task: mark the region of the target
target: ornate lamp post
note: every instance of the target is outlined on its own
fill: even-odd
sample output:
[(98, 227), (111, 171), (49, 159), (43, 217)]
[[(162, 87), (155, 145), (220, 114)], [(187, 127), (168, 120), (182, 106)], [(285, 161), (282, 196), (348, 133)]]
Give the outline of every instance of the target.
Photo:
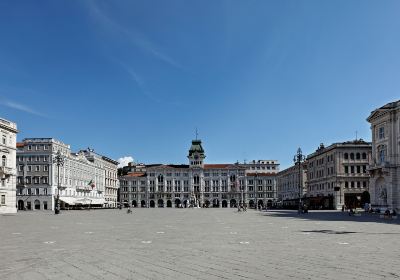
[(256, 172), (254, 178), (255, 178), (254, 181), (254, 195), (255, 193), (254, 197), (255, 196), (254, 200), (255, 202), (254, 208), (257, 212), (258, 208), (258, 202), (257, 193), (258, 195), (257, 188), (258, 183), (257, 185), (258, 175), (256, 171), (254, 172)]
[(294, 157), (293, 160), (295, 164), (298, 164), (299, 172), (298, 182), (299, 184), (299, 194), (298, 192), (299, 198), (299, 205), (298, 212), (300, 215), (302, 208), (302, 193), (301, 174), (301, 163), (305, 161), (306, 157), (302, 154), (302, 152), (301, 148), (298, 148), (297, 152)]
[(55, 214), (59, 214), (60, 212), (60, 201), (59, 199), (61, 186), (60, 185), (60, 166), (63, 166), (64, 164), (64, 157), (61, 153), (59, 149), (56, 155), (53, 159), (53, 160), (57, 166), (57, 194), (55, 204)]

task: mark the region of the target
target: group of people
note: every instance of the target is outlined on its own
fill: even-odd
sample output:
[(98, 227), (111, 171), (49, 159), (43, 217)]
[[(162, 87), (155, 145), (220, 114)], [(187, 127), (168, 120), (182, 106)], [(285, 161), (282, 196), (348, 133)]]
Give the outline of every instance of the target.
[(245, 212), (247, 211), (247, 207), (246, 203), (240, 203), (240, 205), (239, 203), (237, 207), (238, 211), (239, 212)]
[(390, 209), (386, 209), (388, 210), (385, 210), (384, 215), (385, 218), (390, 219), (397, 216), (397, 213), (393, 208), (392, 212)]

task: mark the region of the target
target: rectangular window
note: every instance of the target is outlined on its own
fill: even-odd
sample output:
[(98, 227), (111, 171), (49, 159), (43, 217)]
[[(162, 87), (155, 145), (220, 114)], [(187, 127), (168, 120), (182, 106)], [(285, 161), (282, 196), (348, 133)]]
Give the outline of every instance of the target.
[(44, 147), (44, 150), (48, 150), (48, 145), (44, 145), (43, 149)]
[(43, 167), (43, 171), (48, 171), (48, 165), (44, 165)]
[(35, 170), (36, 172), (40, 171), (40, 166), (38, 165), (35, 166)]
[(384, 127), (380, 127), (379, 130), (378, 135), (379, 139), (383, 139), (385, 136)]
[(28, 145), (28, 150), (32, 150), (32, 146), (30, 145)]
[(37, 150), (39, 150), (40, 149), (40, 145), (36, 145), (35, 148)]
[(1, 204), (4, 205), (5, 205), (5, 195), (1, 195)]
[(28, 169), (27, 169), (29, 172), (32, 171), (32, 166), (30, 165), (27, 166)]
[(19, 165), (18, 167), (18, 171), (23, 171), (23, 165)]

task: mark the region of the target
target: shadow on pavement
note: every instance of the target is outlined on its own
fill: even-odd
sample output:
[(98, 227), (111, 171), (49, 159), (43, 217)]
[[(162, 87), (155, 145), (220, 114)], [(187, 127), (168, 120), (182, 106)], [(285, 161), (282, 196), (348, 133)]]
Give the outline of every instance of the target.
[(400, 219), (388, 219), (380, 218), (379, 214), (360, 213), (360, 216), (349, 216), (347, 212), (336, 211), (318, 210), (312, 210), (305, 214), (298, 214), (297, 210), (268, 210), (268, 212), (262, 212), (262, 215), (273, 217), (278, 217), (308, 220), (329, 221), (341, 221), (364, 222), (370, 222), (390, 224), (400, 224)]

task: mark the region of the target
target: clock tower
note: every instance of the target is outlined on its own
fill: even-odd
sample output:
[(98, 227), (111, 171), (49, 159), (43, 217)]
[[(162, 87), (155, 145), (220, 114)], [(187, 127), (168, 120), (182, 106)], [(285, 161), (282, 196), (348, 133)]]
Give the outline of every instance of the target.
[(204, 165), (204, 160), (206, 156), (205, 155), (204, 150), (201, 144), (201, 140), (199, 140), (195, 139), (197, 140), (192, 140), (192, 144), (189, 150), (189, 156), (188, 154), (189, 163), (190, 167), (201, 167), (201, 169)]

